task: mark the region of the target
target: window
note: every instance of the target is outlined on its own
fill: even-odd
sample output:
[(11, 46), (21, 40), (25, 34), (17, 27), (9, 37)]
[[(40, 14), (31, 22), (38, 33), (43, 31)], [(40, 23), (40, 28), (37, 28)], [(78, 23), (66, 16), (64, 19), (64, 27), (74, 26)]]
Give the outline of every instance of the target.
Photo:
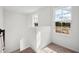
[(55, 25), (56, 29), (55, 29), (57, 33), (60, 33), (69, 34), (70, 30), (71, 22), (71, 7), (65, 7), (57, 9), (55, 11)]

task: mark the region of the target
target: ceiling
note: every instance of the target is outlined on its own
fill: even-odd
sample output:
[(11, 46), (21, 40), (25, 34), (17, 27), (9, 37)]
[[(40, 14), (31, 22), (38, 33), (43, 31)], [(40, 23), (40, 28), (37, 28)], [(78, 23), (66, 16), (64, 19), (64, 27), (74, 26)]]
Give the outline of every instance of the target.
[(41, 8), (43, 7), (41, 6), (5, 6), (4, 9), (7, 10), (14, 12), (22, 13), (26, 14), (27, 13), (31, 13), (36, 11)]

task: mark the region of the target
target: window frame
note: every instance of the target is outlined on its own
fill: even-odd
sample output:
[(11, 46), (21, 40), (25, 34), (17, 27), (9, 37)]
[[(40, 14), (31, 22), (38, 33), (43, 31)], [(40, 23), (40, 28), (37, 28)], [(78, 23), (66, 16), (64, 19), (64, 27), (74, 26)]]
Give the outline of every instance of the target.
[[(71, 10), (72, 12), (72, 7), (70, 6), (67, 7), (70, 7), (69, 11), (70, 13), (70, 19), (68, 18), (70, 20), (63, 21), (63, 17), (61, 20), (58, 21), (62, 23), (63, 22), (69, 22), (68, 25), (66, 23), (67, 26), (70, 25), (69, 28), (69, 35), (71, 32), (71, 28), (72, 18), (72, 14)], [(67, 6), (65, 7), (57, 7), (55, 10), (54, 15), (54, 19), (55, 25), (54, 23), (55, 27), (55, 31), (56, 33), (60, 33), (62, 32), (56, 32), (56, 21), (57, 23), (56, 19), (57, 15), (56, 17), (56, 11), (59, 10), (63, 9), (64, 8), (65, 8), (66, 10)], [(59, 31), (62, 31), (62, 27), (61, 30)], [(63, 34), (65, 34), (65, 33), (61, 33)], [(59, 13), (61, 13), (60, 11)], [(67, 15), (67, 17), (68, 17), (68, 16)], [(69, 23), (70, 23), (70, 24), (69, 25)], [(68, 35), (68, 34), (67, 33), (67, 35)]]

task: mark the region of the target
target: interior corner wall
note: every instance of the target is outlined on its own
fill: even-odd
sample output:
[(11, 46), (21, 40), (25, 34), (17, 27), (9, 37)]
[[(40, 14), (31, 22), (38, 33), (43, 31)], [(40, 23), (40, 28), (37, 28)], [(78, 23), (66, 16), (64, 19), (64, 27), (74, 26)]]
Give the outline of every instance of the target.
[(41, 8), (33, 14), (34, 16), (34, 14), (38, 15), (38, 24), (39, 22), (38, 26), (41, 27), (46, 26), (50, 26), (51, 24), (51, 7), (50, 6), (46, 6)]
[(5, 32), (5, 40), (6, 38), (5, 43), (5, 51), (8, 52), (12, 52), (18, 49), (20, 49), (20, 40), (22, 39), (26, 40), (23, 42), (28, 43), (28, 40), (26, 34), (27, 36), (26, 32), (27, 34), (28, 25), (27, 21), (28, 23), (28, 17), (25, 15), (17, 13), (12, 12), (5, 10), (4, 16), (4, 20)]
[[(69, 35), (65, 34), (57, 33), (55, 31), (55, 24), (54, 19), (56, 18), (53, 18), (52, 25), (52, 31), (53, 29), (52, 34), (53, 32), (52, 37), (52, 42), (56, 43), (57, 44), (65, 47), (75, 51), (79, 52), (79, 26), (78, 28), (79, 24), (79, 7), (75, 7), (77, 6), (73, 7), (72, 8), (71, 14), (72, 16), (71, 29), (71, 33)], [(53, 13), (53, 17), (55, 17), (55, 13)], [(55, 12), (55, 8), (54, 7), (53, 12)]]
[[(47, 46), (51, 42), (50, 34), (48, 36), (47, 35), (45, 35), (45, 33), (47, 34), (49, 32), (50, 33), (50, 31), (48, 31), (51, 24), (51, 11), (50, 10), (51, 10), (51, 7), (48, 7), (46, 6), (46, 7), (40, 8), (39, 10), (36, 11), (37, 11), (31, 14), (30, 14), (32, 17), (33, 15), (38, 15), (38, 28), (39, 28), (39, 31), (42, 31), (42, 35), (44, 35), (42, 36), (42, 41), (41, 42), (42, 44), (40, 45), (40, 48), (46, 47), (45, 46)], [(30, 39), (31, 41), (30, 41), (31, 42), (31, 45), (34, 45), (34, 46), (32, 46), (35, 49), (37, 44), (37, 39)], [(47, 36), (47, 39), (45, 38), (45, 36)], [(34, 41), (35, 43), (32, 42)], [(46, 32), (44, 30), (46, 30)], [(32, 19), (31, 20), (32, 20)], [(38, 30), (37, 30), (38, 31)], [(42, 30), (43, 30), (43, 31)], [(44, 32), (43, 32), (44, 31)], [(32, 33), (33, 34), (33, 33)], [(43, 36), (44, 36), (44, 37)], [(36, 43), (36, 44), (35, 44)]]

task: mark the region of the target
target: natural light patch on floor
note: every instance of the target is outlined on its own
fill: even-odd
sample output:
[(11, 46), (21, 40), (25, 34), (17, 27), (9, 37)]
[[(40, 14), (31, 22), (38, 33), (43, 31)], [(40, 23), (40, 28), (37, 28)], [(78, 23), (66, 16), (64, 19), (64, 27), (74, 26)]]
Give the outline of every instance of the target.
[(57, 53), (57, 52), (47, 47), (46, 48), (37, 50), (37, 53)]

